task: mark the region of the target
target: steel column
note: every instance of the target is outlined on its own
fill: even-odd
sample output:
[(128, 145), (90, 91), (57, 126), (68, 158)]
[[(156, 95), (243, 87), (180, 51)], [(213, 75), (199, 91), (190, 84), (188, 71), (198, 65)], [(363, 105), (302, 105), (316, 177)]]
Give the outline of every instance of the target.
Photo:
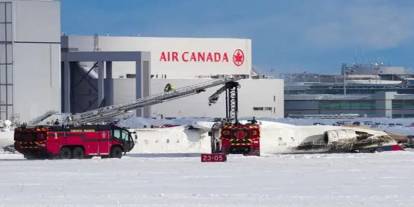
[[(142, 69), (141, 54), (139, 54), (137, 58), (135, 63), (136, 81), (135, 80), (136, 85), (135, 90), (136, 88), (136, 99), (138, 99), (142, 97), (143, 95), (143, 82), (142, 77), (143, 79)], [(138, 116), (139, 117), (143, 115), (143, 111), (142, 108), (138, 108), (136, 111), (136, 116)]]
[(70, 110), (71, 104), (70, 106), (71, 100), (71, 92), (70, 73), (70, 63), (69, 61), (65, 61), (63, 67), (63, 112), (68, 113), (72, 112)]
[(107, 61), (106, 64), (106, 72), (105, 89), (105, 105), (107, 106), (112, 105), (114, 104), (113, 95), (113, 86), (112, 69), (112, 61)]
[(104, 61), (98, 61), (98, 92), (97, 107), (101, 107), (103, 105), (104, 97), (105, 99), (104, 82), (104, 78), (105, 72)]

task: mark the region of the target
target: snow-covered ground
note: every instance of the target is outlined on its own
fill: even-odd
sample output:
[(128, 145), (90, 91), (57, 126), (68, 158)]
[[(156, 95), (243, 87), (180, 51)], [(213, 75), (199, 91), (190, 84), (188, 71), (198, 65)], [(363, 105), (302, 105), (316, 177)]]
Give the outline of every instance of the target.
[(0, 206), (141, 206), (208, 206), (313, 206), (317, 207), (332, 206), (413, 206), (414, 194), (414, 151), (366, 154), (319, 154), (297, 155), (280, 155), (264, 157), (252, 157), (230, 156), (227, 163), (201, 163), (199, 157), (153, 157), (134, 155), (120, 159), (58, 160), (38, 160), (33, 161), (23, 160), (19, 154), (0, 154)]

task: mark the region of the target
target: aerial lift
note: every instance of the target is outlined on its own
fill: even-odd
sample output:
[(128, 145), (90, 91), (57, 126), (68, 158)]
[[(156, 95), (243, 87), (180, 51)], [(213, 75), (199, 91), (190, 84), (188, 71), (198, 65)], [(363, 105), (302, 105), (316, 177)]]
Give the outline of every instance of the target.
[(247, 123), (241, 124), (238, 119), (238, 89), (240, 86), (237, 81), (229, 81), (222, 87), (209, 97), (209, 105), (213, 104), (217, 102), (220, 94), (225, 93), (226, 111), (226, 118), (214, 124), (211, 130), (210, 134), (212, 142), (211, 145), (212, 151), (211, 155), (207, 155), (202, 156), (202, 161), (216, 160), (225, 160), (225, 158), (221, 158), (220, 154), (236, 154), (253, 155), (260, 156), (260, 129), (254, 118)]
[(55, 158), (55, 157), (68, 159), (73, 158), (80, 158), (95, 156), (120, 158), (125, 153), (131, 150), (134, 146), (132, 135), (126, 128), (118, 127), (113, 123), (113, 119), (131, 112), (139, 108), (177, 99), (197, 94), (203, 92), (209, 88), (221, 85), (235, 84), (239, 77), (232, 78), (216, 79), (202, 83), (167, 91), (154, 95), (141, 98), (131, 103), (104, 107), (89, 111), (68, 116), (62, 123), (51, 125), (40, 125), (41, 121), (48, 118), (43, 117), (29, 126), (22, 126), (15, 129), (15, 149), (28, 158)]

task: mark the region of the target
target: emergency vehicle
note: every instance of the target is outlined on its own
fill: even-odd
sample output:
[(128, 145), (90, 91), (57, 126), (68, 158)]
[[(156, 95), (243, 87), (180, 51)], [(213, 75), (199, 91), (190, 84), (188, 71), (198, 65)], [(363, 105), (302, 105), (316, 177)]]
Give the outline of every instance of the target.
[(134, 141), (131, 133), (126, 129), (111, 124), (109, 125), (88, 125), (73, 127), (75, 126), (48, 126), (20, 127), (15, 129), (15, 149), (21, 153), (27, 158), (47, 158), (78, 159), (89, 158), (93, 156), (100, 156), (104, 158), (121, 158), (123, 154), (130, 151), (134, 146)]

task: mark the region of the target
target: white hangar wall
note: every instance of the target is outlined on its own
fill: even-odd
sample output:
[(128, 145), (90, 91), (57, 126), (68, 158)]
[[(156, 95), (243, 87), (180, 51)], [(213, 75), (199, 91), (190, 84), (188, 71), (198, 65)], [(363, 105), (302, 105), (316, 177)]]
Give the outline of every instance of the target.
[[(251, 49), (251, 39), (221, 38), (181, 38), (159, 37), (124, 37), (102, 36), (63, 36), (63, 47), (73, 51), (92, 51), (96, 50), (103, 51), (142, 51), (151, 53), (151, 60), (152, 74), (157, 77), (178, 78), (193, 78), (203, 76), (241, 74), (250, 75), (252, 66)], [(113, 71), (113, 77), (117, 78), (126, 74), (133, 74), (132, 63), (114, 63), (113, 67), (118, 69)]]
[[(284, 107), (283, 80), (277, 79), (245, 79), (238, 82), (242, 85), (239, 90), (239, 117), (251, 118), (252, 117), (272, 117), (279, 118), (284, 116)], [(208, 97), (214, 93), (220, 86), (208, 89), (207, 88), (206, 92), (160, 104), (151, 107), (151, 116), (156, 117), (186, 117), (225, 117), (225, 94), (222, 94), (216, 104), (208, 106)], [(120, 104), (130, 102), (134, 100), (135, 88), (130, 86), (134, 83), (134, 79), (114, 79), (114, 104)], [(210, 79), (151, 79), (151, 86), (152, 94), (157, 94), (163, 92), (164, 88), (167, 83), (171, 84), (176, 88), (187, 86), (208, 81)]]

